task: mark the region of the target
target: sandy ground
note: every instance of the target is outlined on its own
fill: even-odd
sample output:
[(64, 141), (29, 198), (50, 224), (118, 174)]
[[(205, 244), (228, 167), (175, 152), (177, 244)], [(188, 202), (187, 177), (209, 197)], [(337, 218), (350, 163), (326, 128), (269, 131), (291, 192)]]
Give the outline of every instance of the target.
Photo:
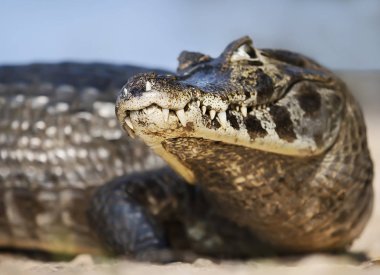
[(0, 255), (0, 274), (37, 274), (41, 275), (54, 274), (102, 275), (117, 274), (123, 275), (132, 274), (184, 274), (216, 274), (220, 275), (229, 274), (280, 274), (284, 275), (291, 274), (380, 274), (380, 154), (380, 110), (377, 106), (380, 102), (380, 72), (365, 73), (344, 73), (345, 78), (361, 102), (366, 116), (370, 148), (375, 165), (375, 178), (374, 182), (375, 192), (375, 208), (371, 219), (367, 227), (361, 236), (354, 244), (351, 251), (355, 253), (365, 253), (372, 261), (358, 261), (346, 256), (318, 255), (311, 255), (297, 258), (267, 259), (255, 259), (247, 261), (226, 261), (217, 263), (206, 259), (199, 259), (192, 264), (184, 263), (175, 263), (164, 265), (157, 265), (146, 263), (138, 263), (125, 260), (107, 260), (95, 259), (88, 255), (80, 255), (70, 262), (42, 262), (9, 255)]

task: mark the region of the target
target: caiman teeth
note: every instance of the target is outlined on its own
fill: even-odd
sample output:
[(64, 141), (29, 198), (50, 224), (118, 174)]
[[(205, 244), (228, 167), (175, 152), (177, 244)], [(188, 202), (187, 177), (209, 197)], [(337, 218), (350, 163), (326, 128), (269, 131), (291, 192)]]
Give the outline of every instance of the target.
[[(223, 110), (218, 111), (214, 109), (210, 109), (210, 107), (202, 104), (199, 100), (194, 101), (196, 107), (200, 108), (202, 115), (206, 115), (208, 109), (209, 110), (208, 114), (211, 120), (215, 120), (216, 116), (220, 124), (223, 128), (227, 128), (228, 124), (227, 115), (227, 110)], [(161, 107), (157, 105), (154, 106), (158, 107), (161, 111), (164, 122), (168, 122), (169, 120), (170, 111), (174, 111), (178, 119), (180, 124), (184, 127), (186, 127), (187, 121), (186, 115), (184, 109), (175, 110)], [(248, 107), (245, 105), (233, 105), (230, 110), (235, 110), (240, 113), (244, 118), (248, 116)], [(132, 122), (128, 114), (125, 119), (125, 123), (129, 129), (134, 130)], [(152, 108), (144, 108), (140, 110), (144, 110), (147, 115), (152, 114), (155, 110)], [(256, 106), (257, 109), (267, 109), (270, 107), (266, 104)], [(146, 83), (147, 89), (151, 89), (151, 84), (148, 80)], [(185, 106), (190, 106), (189, 104)]]
[(163, 117), (165, 122), (167, 122), (169, 117), (169, 109), (167, 109), (163, 108), (162, 111)]
[(129, 117), (128, 116), (125, 118), (125, 122), (129, 128), (133, 130), (134, 129), (131, 121)]
[(212, 109), (211, 109), (210, 112), (210, 117), (212, 121), (215, 117), (216, 113), (216, 111)]
[(207, 110), (207, 108), (204, 104), (202, 107), (202, 114), (205, 115)]
[(218, 118), (220, 123), (223, 128), (224, 128), (228, 125), (227, 124), (226, 112), (219, 112), (218, 114)]
[(179, 109), (181, 110), (177, 110), (176, 113), (177, 116), (179, 120), (183, 127), (187, 126), (186, 125), (186, 119), (185, 114), (183, 109)]
[(247, 117), (247, 107), (245, 106), (241, 106), (240, 110), (241, 108), (241, 112), (243, 116), (243, 117)]

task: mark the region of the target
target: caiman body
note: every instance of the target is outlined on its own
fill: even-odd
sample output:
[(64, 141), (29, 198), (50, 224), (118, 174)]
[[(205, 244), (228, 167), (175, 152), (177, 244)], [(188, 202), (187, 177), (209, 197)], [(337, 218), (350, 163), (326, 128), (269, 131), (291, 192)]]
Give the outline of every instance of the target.
[[(116, 115), (121, 125), (134, 139), (123, 136), (114, 114), (115, 92), (129, 76), (128, 69), (119, 67), (86, 67), (86, 77), (81, 77), (76, 65), (69, 65), (71, 74), (61, 74), (57, 77), (43, 66), (29, 74), (27, 68), (0, 68), (1, 131), (0, 136), (0, 196), (0, 245), (80, 252), (85, 251), (103, 251), (93, 233), (119, 254), (137, 255), (143, 251), (168, 249), (193, 250), (202, 253), (223, 256), (259, 255), (269, 246), (271, 251), (290, 252), (334, 251), (347, 248), (363, 229), (371, 213), (373, 198), (372, 185), (373, 169), (367, 145), (365, 125), (360, 107), (340, 79), (311, 59), (291, 52), (253, 48), (251, 40), (245, 37), (230, 44), (217, 59), (198, 53), (185, 52), (180, 55), (177, 74), (144, 73), (133, 76), (121, 90), (116, 105)], [(28, 80), (11, 79), (23, 69)], [(169, 164), (170, 169), (151, 149)], [(56, 70), (68, 69), (61, 64)]]
[(104, 253), (103, 249), (88, 226), (87, 217), (89, 202), (95, 188), (113, 179), (130, 173), (158, 167), (163, 164), (142, 142), (129, 138), (122, 133), (114, 113), (114, 107), (117, 93), (128, 78), (135, 74), (147, 70), (139, 67), (96, 64), (62, 63), (60, 64), (36, 64), (24, 66), (0, 66), (0, 246), (9, 248), (38, 249), (63, 253)]

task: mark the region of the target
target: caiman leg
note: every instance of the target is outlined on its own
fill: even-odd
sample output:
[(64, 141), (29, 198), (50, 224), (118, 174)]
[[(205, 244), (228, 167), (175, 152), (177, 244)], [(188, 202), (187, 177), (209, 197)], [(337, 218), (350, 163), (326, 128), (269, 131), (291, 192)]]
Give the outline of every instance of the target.
[(115, 253), (119, 254), (137, 256), (147, 251), (168, 249), (171, 245), (168, 235), (172, 235), (171, 230), (181, 231), (181, 226), (175, 222), (177, 214), (183, 211), (183, 207), (188, 199), (189, 191), (189, 186), (169, 169), (166, 168), (149, 172), (133, 174), (126, 177), (117, 179), (99, 188), (92, 200), (89, 212), (90, 223), (93, 225), (99, 236)]
[(209, 256), (218, 257), (237, 257), (267, 255), (273, 251), (267, 244), (263, 244), (248, 231), (218, 216), (217, 212), (204, 197), (198, 187), (190, 185), (168, 168), (163, 168), (149, 172), (133, 174), (127, 177), (117, 179), (99, 188), (92, 200), (89, 216), (90, 222), (101, 239), (115, 254), (131, 256), (140, 259), (158, 261), (185, 260), (192, 256), (185, 251), (190, 251)]

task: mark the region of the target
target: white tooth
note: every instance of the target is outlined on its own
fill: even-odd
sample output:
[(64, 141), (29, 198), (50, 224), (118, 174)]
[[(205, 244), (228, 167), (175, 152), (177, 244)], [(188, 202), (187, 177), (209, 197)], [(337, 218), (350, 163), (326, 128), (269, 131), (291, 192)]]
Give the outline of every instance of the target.
[(128, 127), (125, 128), (125, 129), (130, 137), (134, 139), (136, 136), (134, 133), (134, 131)]
[(169, 117), (169, 109), (167, 109), (163, 108), (162, 110), (164, 121), (167, 122)]
[(127, 88), (123, 88), (124, 97), (125, 95), (126, 97), (128, 93), (128, 89)]
[(235, 107), (236, 111), (239, 111), (239, 106), (238, 105)]
[(204, 104), (202, 107), (202, 113), (203, 115), (206, 114), (207, 108)]
[(247, 107), (245, 106), (241, 106), (241, 112), (244, 118), (245, 117), (247, 116)]
[(148, 80), (146, 83), (146, 91), (150, 91), (152, 88), (152, 86), (150, 82)]
[(228, 125), (227, 124), (226, 112), (219, 112), (218, 115), (219, 121), (223, 128), (224, 128)]
[(177, 110), (176, 113), (177, 116), (179, 120), (183, 127), (187, 126), (186, 125), (186, 119), (185, 114), (183, 109), (179, 109), (181, 110)]
[(198, 107), (199, 108), (201, 104), (199, 100), (196, 102), (196, 103)]
[(134, 129), (131, 121), (129, 117), (127, 116), (125, 119), (125, 124), (126, 122), (127, 126), (133, 130)]
[(212, 109), (210, 111), (210, 115), (212, 121), (215, 117), (216, 113), (216, 111)]

